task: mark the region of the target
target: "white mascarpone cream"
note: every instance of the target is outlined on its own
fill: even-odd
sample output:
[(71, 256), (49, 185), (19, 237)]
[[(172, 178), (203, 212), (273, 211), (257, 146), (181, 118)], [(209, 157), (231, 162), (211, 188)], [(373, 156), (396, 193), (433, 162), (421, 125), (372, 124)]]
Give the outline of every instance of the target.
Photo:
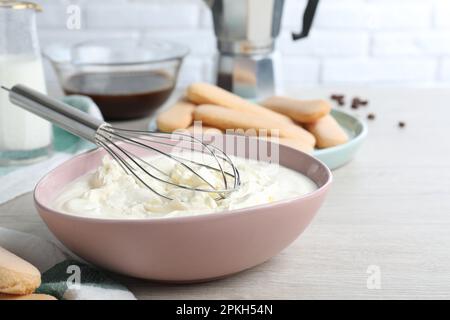
[[(116, 218), (127, 219), (169, 217), (212, 213), (270, 203), (309, 193), (317, 189), (316, 184), (306, 176), (280, 165), (234, 157), (230, 157), (238, 169), (241, 177), (241, 184), (238, 190), (231, 193), (224, 199), (215, 194), (181, 189), (158, 181), (147, 176), (145, 181), (149, 186), (174, 200), (165, 199), (156, 194), (132, 176), (125, 173), (119, 164), (105, 156), (102, 164), (98, 169), (79, 178), (65, 187), (53, 203), (53, 207), (57, 210), (76, 215), (100, 218)], [(155, 156), (145, 160), (166, 173), (172, 181), (181, 184), (201, 188), (210, 188), (205, 182), (181, 165), (162, 156)], [(218, 188), (223, 188), (223, 178), (220, 172), (216, 172), (205, 168), (190, 164), (204, 178), (210, 183)], [(163, 176), (149, 169), (149, 171), (162, 178)], [(229, 184), (233, 184), (233, 179), (228, 177)], [(215, 163), (210, 158), (208, 163)]]

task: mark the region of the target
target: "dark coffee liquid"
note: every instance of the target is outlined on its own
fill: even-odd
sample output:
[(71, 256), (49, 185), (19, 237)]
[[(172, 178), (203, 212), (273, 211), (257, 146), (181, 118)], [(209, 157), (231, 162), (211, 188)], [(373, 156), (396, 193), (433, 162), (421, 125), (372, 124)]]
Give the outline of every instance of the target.
[(143, 72), (141, 73), (133, 72), (131, 73), (83, 73), (77, 74), (71, 77), (64, 83), (63, 88), (66, 94), (79, 94), (86, 95), (92, 98), (99, 107), (103, 115), (106, 120), (120, 120), (144, 117), (149, 115), (166, 101), (170, 95), (174, 87), (174, 79), (161, 72)]

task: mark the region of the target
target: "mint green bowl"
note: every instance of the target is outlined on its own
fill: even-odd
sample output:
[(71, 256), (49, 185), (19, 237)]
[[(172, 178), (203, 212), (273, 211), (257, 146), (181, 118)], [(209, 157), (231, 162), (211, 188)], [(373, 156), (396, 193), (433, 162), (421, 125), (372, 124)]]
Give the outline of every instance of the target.
[(337, 146), (324, 149), (316, 149), (313, 153), (313, 155), (327, 165), (331, 170), (336, 169), (346, 164), (352, 160), (365, 139), (368, 131), (366, 123), (347, 113), (339, 110), (333, 109), (330, 113), (349, 135), (349, 140), (347, 143)]

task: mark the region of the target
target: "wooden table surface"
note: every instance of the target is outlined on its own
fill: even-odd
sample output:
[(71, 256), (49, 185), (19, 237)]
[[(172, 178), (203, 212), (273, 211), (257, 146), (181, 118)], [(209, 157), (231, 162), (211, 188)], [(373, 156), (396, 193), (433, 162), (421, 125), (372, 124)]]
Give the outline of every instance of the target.
[[(331, 89), (324, 88), (300, 90), (294, 94), (304, 98), (328, 97), (330, 93), (345, 93), (349, 97), (354, 95), (370, 99), (369, 107), (354, 112), (364, 118), (370, 111), (376, 115), (376, 120), (369, 122), (369, 134), (366, 142), (354, 161), (344, 167), (334, 171), (334, 183), (328, 198), (315, 219), (305, 232), (293, 244), (271, 260), (252, 269), (222, 280), (192, 285), (169, 285), (118, 276), (138, 297), (150, 299), (179, 298), (200, 299), (204, 298), (243, 299), (272, 299), (427, 298), (450, 298), (450, 89), (429, 89), (351, 88)], [(0, 225), (46, 237), (51, 236), (33, 208), (31, 195), (27, 194), (0, 206)], [(407, 127), (400, 129), (397, 125), (398, 121), (404, 121)], [(141, 122), (128, 124), (135, 127), (145, 124)]]

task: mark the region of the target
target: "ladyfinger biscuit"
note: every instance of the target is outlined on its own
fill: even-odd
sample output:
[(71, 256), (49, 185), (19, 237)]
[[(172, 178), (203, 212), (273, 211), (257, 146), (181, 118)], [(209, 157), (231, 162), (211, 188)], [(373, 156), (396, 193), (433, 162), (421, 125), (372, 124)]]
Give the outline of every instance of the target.
[(330, 112), (331, 108), (330, 104), (325, 100), (300, 100), (286, 97), (274, 96), (269, 98), (262, 102), (262, 105), (274, 111), (285, 115), (298, 122), (303, 123), (309, 123), (314, 122), (326, 115)]
[(305, 128), (313, 134), (316, 138), (317, 144), (315, 145), (319, 148), (325, 148), (334, 146), (342, 144), (347, 142), (349, 138), (347, 134), (337, 122), (331, 115), (326, 115), (315, 122), (309, 124), (305, 124)]
[(267, 130), (267, 134), (270, 135), (272, 130), (278, 130), (279, 137), (298, 139), (307, 144), (314, 146), (315, 142), (314, 136), (301, 127), (294, 124), (286, 123), (282, 124), (278, 121), (264, 116), (256, 116), (250, 113), (242, 112), (213, 105), (199, 105), (194, 112), (194, 119), (201, 121), (206, 125), (218, 128), (222, 130), (233, 129), (244, 129), (242, 130), (254, 129), (259, 134), (261, 130)]
[(56, 298), (50, 295), (44, 294), (36, 294), (18, 295), (4, 294), (0, 294), (0, 300), (57, 300)]
[(310, 154), (313, 152), (314, 148), (313, 146), (302, 141), (298, 139), (286, 138), (278, 138), (278, 140), (273, 137), (266, 137), (264, 138), (260, 137), (260, 139), (268, 140), (272, 142), (276, 142), (282, 145), (284, 145), (298, 150), (306, 153)]
[(32, 293), (41, 284), (41, 276), (39, 270), (31, 264), (8, 251), (0, 246), (0, 293), (23, 295)]
[(192, 124), (193, 118), (193, 113), (195, 105), (191, 103), (183, 101), (179, 101), (174, 105), (167, 110), (159, 114), (157, 118), (157, 125), (159, 130), (165, 132), (172, 132), (178, 129), (184, 129), (188, 127)]
[(222, 130), (219, 129), (214, 127), (204, 126), (199, 127), (193, 126), (191, 126), (186, 129), (190, 133), (192, 134), (197, 133), (212, 135), (214, 135), (223, 134)]
[(211, 104), (239, 111), (247, 112), (260, 115), (264, 115), (285, 123), (293, 121), (290, 118), (278, 113), (246, 100), (236, 95), (216, 86), (206, 83), (192, 83), (187, 90), (187, 97), (190, 102), (197, 104)]

